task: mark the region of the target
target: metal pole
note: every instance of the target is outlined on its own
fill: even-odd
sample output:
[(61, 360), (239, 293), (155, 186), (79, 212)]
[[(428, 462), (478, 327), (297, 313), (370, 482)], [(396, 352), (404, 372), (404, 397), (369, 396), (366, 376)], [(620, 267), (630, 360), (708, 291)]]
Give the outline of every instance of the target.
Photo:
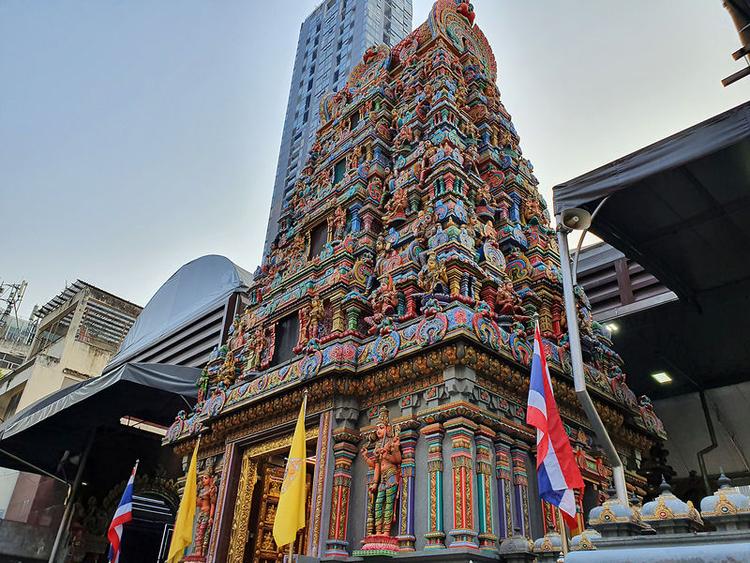
[(625, 479), (624, 466), (590, 397), (586, 386), (578, 321), (567, 237), (569, 230), (560, 222), (557, 229), (565, 308), (569, 338), (570, 358), (574, 381), (575, 392), (599, 441), (607, 456), (613, 471), (614, 484), (619, 502), (628, 507), (628, 499)]
[(718, 447), (716, 435), (713, 424), (705, 393), (703, 389), (699, 389), (699, 396), (707, 428), (711, 442), (711, 444), (700, 450), (697, 454), (699, 466), (704, 483), (707, 496), (712, 493), (709, 481), (704, 455)]
[(65, 508), (49, 558), (47, 563), (54, 563), (60, 548), (63, 537), (67, 532), (72, 516), (75, 498), (82, 479), (83, 471), (86, 465), (88, 457), (93, 445), (96, 430), (92, 430), (87, 445), (81, 458), (75, 478), (73, 483), (69, 490)]
[(7, 456), (12, 459), (21, 463), (34, 470), (34, 472), (44, 475), (61, 483), (69, 487), (70, 487), (70, 483), (59, 477), (50, 473), (39, 467), (1, 448), (0, 449), (0, 453)]
[(560, 524), (561, 535), (562, 547), (562, 551), (563, 555), (567, 555), (569, 550), (567, 534), (567, 529), (566, 524), (562, 516), (561, 511), (559, 507), (557, 507), (557, 517)]

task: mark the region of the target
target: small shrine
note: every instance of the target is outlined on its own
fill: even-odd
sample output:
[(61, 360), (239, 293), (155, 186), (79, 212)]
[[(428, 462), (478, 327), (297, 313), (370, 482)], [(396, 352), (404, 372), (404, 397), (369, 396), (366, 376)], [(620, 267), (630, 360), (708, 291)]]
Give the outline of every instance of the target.
[[(572, 385), (555, 233), (531, 163), (521, 152), (519, 136), (497, 88), (497, 62), (467, 0), (438, 0), (424, 23), (392, 49), (382, 45), (369, 48), (343, 88), (324, 97), (320, 105), (321, 126), (305, 166), (281, 214), (279, 235), (257, 272), (245, 302), (239, 305), (224, 346), (215, 350), (198, 383), (200, 398), (194, 412), (180, 412), (165, 439), (181, 457), (190, 454), (200, 433), (199, 466), (203, 472), (193, 561), (282, 561), (283, 552), (270, 535), (285, 461), (302, 395), (307, 390), (308, 524), (299, 535), (293, 552), (316, 558), (380, 557), (415, 552), (441, 559), (448, 549), (475, 561), (500, 549), (533, 558), (533, 539), (561, 530), (556, 514), (536, 493), (535, 432), (524, 424), (535, 318), (539, 319), (557, 401), (587, 488), (578, 496), (580, 533), (586, 513), (601, 501), (612, 474), (595, 442)], [(643, 497), (647, 483), (637, 469), (666, 434), (647, 397), (638, 398), (627, 386), (625, 368), (605, 328), (593, 320), (586, 294), (576, 291), (588, 382), (594, 402), (628, 468), (629, 490)]]

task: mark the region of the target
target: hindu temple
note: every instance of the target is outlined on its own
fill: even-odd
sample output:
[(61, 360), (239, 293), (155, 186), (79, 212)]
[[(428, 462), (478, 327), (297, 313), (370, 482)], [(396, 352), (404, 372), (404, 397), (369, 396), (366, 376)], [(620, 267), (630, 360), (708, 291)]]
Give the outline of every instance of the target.
[[(501, 542), (511, 537), (527, 542), (560, 531), (556, 512), (538, 499), (535, 472), (535, 432), (524, 423), (535, 321), (541, 328), (557, 400), (586, 486), (578, 497), (579, 533), (584, 530), (584, 516), (604, 499), (612, 474), (574, 394), (568, 356), (557, 246), (547, 207), (497, 86), (497, 62), (468, 1), (437, 0), (426, 21), (392, 49), (382, 45), (369, 48), (343, 88), (324, 97), (320, 106), (321, 126), (301, 176), (279, 219), (279, 234), (255, 276), (245, 302), (239, 302), (225, 345), (215, 350), (199, 381), (199, 403), (193, 412), (180, 412), (165, 440), (181, 456), (189, 456), (200, 434), (198, 512), (195, 539), (188, 561), (269, 562), (284, 558), (271, 532), (294, 423), (305, 391), (307, 395), (308, 525), (299, 535), (293, 552), (320, 560), (414, 555), (440, 561), (496, 560)], [(578, 290), (578, 310), (590, 393), (626, 466), (629, 493), (642, 497), (659, 476), (648, 474), (650, 452), (666, 437), (647, 397), (637, 398), (627, 386), (625, 368), (605, 329), (593, 320), (586, 295)]]

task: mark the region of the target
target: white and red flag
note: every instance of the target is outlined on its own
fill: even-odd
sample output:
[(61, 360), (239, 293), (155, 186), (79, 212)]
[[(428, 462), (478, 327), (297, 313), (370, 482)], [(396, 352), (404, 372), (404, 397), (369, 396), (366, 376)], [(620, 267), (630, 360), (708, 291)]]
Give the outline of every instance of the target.
[(584, 489), (584, 484), (567, 435), (563, 426), (554, 397), (541, 334), (538, 324), (536, 324), (534, 345), (527, 410), (526, 422), (537, 429), (537, 472), (539, 493), (541, 498), (547, 502), (558, 507), (569, 526), (574, 530), (576, 526), (576, 505), (574, 489)]
[(132, 504), (134, 484), (134, 479), (138, 465), (137, 460), (135, 465), (109, 527), (107, 535), (110, 543), (109, 558), (108, 556), (109, 563), (118, 563), (120, 555), (120, 548), (123, 532), (123, 525), (133, 520)]

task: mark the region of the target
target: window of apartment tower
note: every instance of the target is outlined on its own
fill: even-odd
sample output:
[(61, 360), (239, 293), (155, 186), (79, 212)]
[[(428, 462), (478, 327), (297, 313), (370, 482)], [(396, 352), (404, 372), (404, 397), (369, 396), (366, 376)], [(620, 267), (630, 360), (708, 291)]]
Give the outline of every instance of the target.
[(322, 222), (311, 229), (309, 237), (310, 239), (308, 259), (313, 259), (321, 253), (328, 241), (328, 227), (326, 222)]
[(293, 349), (297, 344), (299, 337), (299, 324), (298, 313), (295, 312), (277, 321), (275, 329), (275, 339), (274, 354), (270, 365), (275, 366), (286, 362), (293, 358), (294, 354)]
[(333, 176), (333, 184), (335, 185), (339, 183), (343, 178), (345, 174), (346, 170), (346, 159), (342, 159), (334, 165)]

